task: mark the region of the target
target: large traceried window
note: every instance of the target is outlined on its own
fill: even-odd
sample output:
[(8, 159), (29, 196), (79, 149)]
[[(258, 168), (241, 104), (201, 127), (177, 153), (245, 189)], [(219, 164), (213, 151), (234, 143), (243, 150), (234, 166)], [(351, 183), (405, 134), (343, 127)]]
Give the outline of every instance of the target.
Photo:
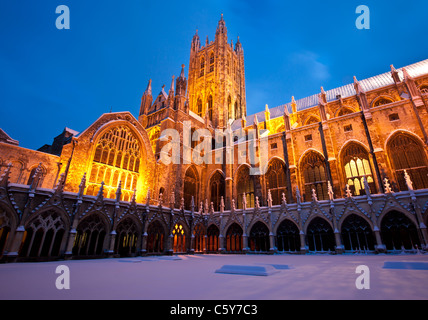
[(119, 181), (121, 181), (122, 196), (121, 200), (130, 201), (134, 190), (137, 186), (137, 182), (139, 178), (139, 173), (141, 158), (140, 144), (132, 132), (125, 126), (119, 126), (111, 129), (102, 135), (97, 143), (91, 169), (87, 191), (87, 195), (97, 195), (101, 182), (104, 181), (104, 197), (114, 199)]
[(303, 176), (304, 188), (304, 197), (305, 201), (310, 201), (312, 197), (312, 190), (315, 190), (318, 200), (328, 200), (328, 187), (326, 173), (326, 167), (324, 159), (318, 152), (311, 151), (303, 158), (301, 166)]
[(422, 146), (416, 139), (405, 133), (398, 133), (388, 141), (388, 151), (392, 164), (393, 168), (395, 171), (397, 180), (400, 190), (407, 190), (407, 187), (404, 176), (404, 169), (408, 173), (413, 183), (413, 189), (419, 189), (428, 188), (428, 169), (426, 156)]
[(247, 208), (253, 208), (255, 204), (254, 181), (254, 176), (250, 174), (249, 168), (245, 166), (240, 169), (237, 175), (237, 180), (236, 184), (237, 190), (237, 196), (236, 207), (242, 210), (243, 206), (243, 197), (245, 192), (246, 198)]
[(186, 172), (184, 180), (184, 186), (183, 190), (184, 196), (184, 203), (186, 211), (191, 209), (191, 204), (192, 196), (194, 199), (194, 204), (196, 209), (198, 208), (199, 180), (197, 172), (195, 168), (196, 167), (191, 166)]
[(282, 200), (282, 193), (287, 194), (286, 182), (285, 165), (281, 161), (277, 159), (273, 159), (270, 163), (266, 175), (266, 183), (267, 189), (266, 194), (270, 190), (272, 198), (273, 205), (280, 205)]
[(348, 184), (354, 196), (355, 195), (360, 195), (365, 193), (364, 188), (364, 178), (366, 178), (369, 185), (371, 193), (376, 193), (376, 189), (371, 167), (369, 159), (369, 155), (367, 151), (360, 145), (355, 143), (350, 143), (343, 152), (342, 158), (342, 162), (344, 166), (346, 180), (346, 184)]

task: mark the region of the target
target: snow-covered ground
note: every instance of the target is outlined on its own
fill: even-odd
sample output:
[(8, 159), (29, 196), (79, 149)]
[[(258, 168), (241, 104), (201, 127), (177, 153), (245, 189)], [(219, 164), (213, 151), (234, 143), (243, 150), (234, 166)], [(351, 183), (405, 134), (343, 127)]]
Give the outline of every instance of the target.
[[(115, 259), (58, 261), (56, 262), (0, 264), (0, 299), (134, 299), (211, 300), (322, 299), (428, 299), (428, 254), (423, 255), (222, 255), (179, 255), (180, 260), (174, 260), (169, 257), (160, 258), (152, 257), (121, 258)], [(271, 265), (281, 272), (268, 276), (255, 276), (214, 273), (225, 264), (255, 266)], [(58, 265), (66, 265), (70, 271), (70, 290), (58, 290), (55, 284), (58, 276), (55, 272)], [(370, 289), (357, 290), (355, 283), (358, 276), (355, 269), (360, 265), (366, 265), (370, 271)], [(384, 262), (418, 262), (423, 270), (406, 269), (409, 265), (391, 269), (384, 268)]]

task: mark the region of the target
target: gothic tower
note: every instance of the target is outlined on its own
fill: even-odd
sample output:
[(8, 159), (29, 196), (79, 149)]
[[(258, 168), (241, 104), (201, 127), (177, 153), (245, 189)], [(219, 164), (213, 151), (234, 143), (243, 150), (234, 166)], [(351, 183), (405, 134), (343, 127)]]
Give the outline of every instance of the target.
[(217, 27), (214, 41), (209, 41), (208, 36), (204, 46), (202, 46), (197, 31), (192, 40), (189, 67), (188, 94), (190, 111), (205, 119), (209, 119), (212, 127), (216, 127), (225, 128), (229, 119), (235, 120), (241, 118), (246, 115), (245, 77), (244, 66), (244, 58), (243, 49), (238, 37), (237, 43), (233, 47), (233, 42), (228, 43), (227, 34), (227, 29), (222, 15)]

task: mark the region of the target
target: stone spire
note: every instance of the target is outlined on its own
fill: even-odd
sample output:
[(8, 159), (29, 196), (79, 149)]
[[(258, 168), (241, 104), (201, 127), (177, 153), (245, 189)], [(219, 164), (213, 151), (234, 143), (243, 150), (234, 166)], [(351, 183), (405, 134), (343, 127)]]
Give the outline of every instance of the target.
[(146, 89), (142, 96), (140, 110), (139, 115), (147, 114), (148, 113), (151, 106), (153, 100), (152, 93), (152, 88), (151, 83), (152, 85), (152, 80), (150, 79)]

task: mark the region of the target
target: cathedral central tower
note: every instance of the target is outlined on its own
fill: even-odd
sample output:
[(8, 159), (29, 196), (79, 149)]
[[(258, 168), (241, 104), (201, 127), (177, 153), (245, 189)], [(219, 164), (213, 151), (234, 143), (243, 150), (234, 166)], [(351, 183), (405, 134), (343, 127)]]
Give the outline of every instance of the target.
[(208, 37), (206, 38), (205, 45), (201, 47), (201, 42), (197, 31), (192, 40), (189, 67), (188, 94), (190, 111), (205, 119), (209, 119), (213, 127), (218, 127), (223, 128), (227, 126), (227, 121), (242, 118), (246, 113), (245, 77), (244, 64), (244, 55), (242, 45), (238, 39), (234, 47), (232, 40), (229, 44), (227, 34), (227, 29), (222, 15), (218, 23), (214, 41), (209, 41)]

